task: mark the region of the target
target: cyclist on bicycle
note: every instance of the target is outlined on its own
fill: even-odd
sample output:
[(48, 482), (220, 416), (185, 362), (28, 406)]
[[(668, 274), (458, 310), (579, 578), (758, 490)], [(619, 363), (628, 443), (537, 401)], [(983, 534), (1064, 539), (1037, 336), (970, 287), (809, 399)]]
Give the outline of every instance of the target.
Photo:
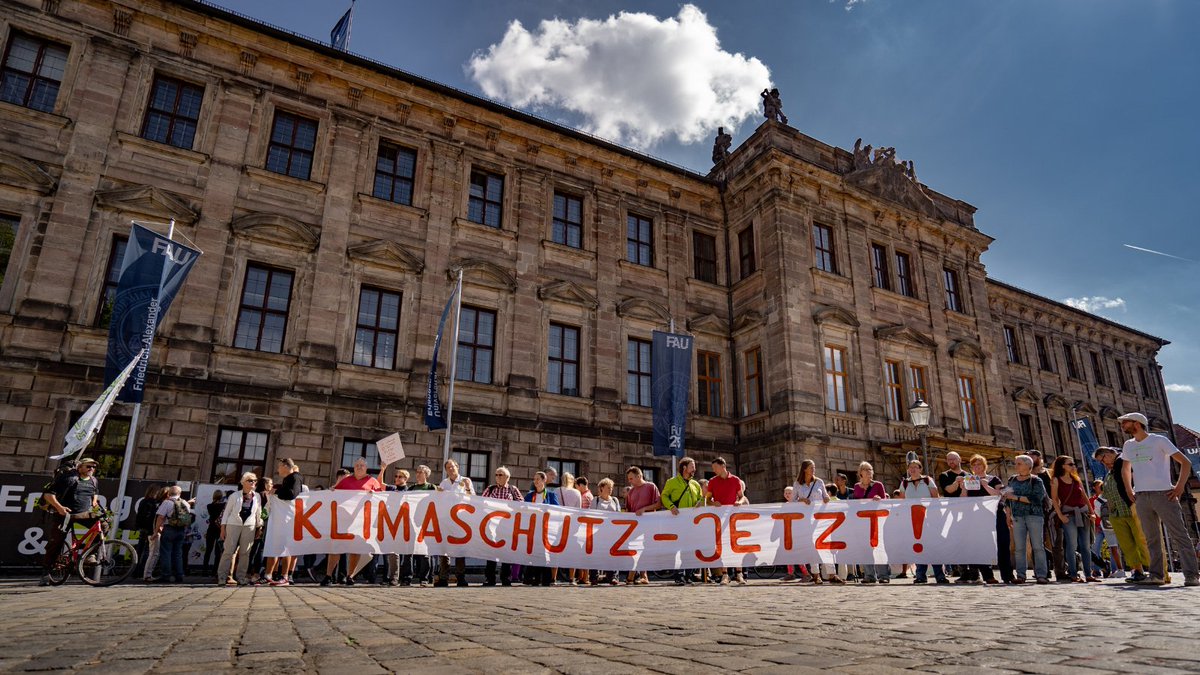
[[(94, 523), (99, 506), (98, 482), (94, 475), (97, 465), (96, 459), (84, 458), (78, 462), (75, 470), (66, 472), (57, 477), (50, 489), (41, 496), (48, 507), (51, 523), (48, 534), (49, 538), (43, 563), (44, 569), (48, 571), (57, 559), (62, 550), (67, 534), (64, 524), (67, 518), (73, 516), (75, 521), (89, 528)], [(42, 580), (41, 585), (48, 585), (49, 579), (47, 575)]]

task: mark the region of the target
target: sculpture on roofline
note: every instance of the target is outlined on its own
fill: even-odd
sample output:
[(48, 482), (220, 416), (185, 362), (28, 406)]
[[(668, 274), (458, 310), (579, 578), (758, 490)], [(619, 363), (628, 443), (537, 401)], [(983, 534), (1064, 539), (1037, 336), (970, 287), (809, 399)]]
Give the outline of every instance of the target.
[(780, 93), (777, 87), (769, 89), (764, 89), (760, 95), (763, 100), (763, 109), (764, 115), (767, 119), (788, 124), (788, 118), (783, 114)]
[(732, 136), (724, 131), (724, 127), (719, 127), (712, 151), (712, 160), (714, 164), (720, 164), (729, 156), (732, 143)]

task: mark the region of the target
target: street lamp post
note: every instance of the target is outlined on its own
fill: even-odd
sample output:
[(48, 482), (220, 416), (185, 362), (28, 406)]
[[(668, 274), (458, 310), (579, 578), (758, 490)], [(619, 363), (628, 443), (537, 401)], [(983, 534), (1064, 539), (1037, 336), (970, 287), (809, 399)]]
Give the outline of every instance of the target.
[(918, 397), (916, 401), (908, 409), (910, 420), (914, 427), (918, 430), (921, 443), (922, 459), (924, 466), (924, 470), (928, 473), (932, 473), (932, 468), (930, 467), (928, 455), (928, 442), (927, 437), (931, 408), (922, 398)]

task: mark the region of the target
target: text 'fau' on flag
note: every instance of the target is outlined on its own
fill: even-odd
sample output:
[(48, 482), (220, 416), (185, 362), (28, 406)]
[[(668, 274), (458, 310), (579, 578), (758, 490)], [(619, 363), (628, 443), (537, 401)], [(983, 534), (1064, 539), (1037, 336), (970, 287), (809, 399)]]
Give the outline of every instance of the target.
[(427, 385), (424, 420), (428, 430), (446, 429), (447, 425), (443, 408), (439, 396), (437, 382), (437, 375), (440, 347), (446, 322), (456, 298), (461, 291), (461, 280), (448, 299), (440, 319), (435, 339)]
[(111, 311), (105, 379), (106, 386), (114, 381), (133, 357), (141, 352), (141, 359), (118, 396), (118, 401), (140, 403), (143, 398), (147, 366), (154, 337), (160, 318), (165, 314), (190, 270), (200, 255), (199, 251), (171, 240), (134, 223), (122, 260), (118, 284)]
[(651, 366), (653, 419), (653, 454), (657, 456), (671, 456), (682, 457), (685, 453), (686, 420), (689, 404), (693, 343), (693, 336), (655, 331), (652, 335)]

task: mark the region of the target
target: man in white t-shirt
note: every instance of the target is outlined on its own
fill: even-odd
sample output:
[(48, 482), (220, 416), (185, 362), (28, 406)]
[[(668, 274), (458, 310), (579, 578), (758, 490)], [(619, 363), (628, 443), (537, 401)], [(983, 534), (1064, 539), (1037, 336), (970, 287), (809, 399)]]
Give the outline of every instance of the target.
[[(1130, 437), (1123, 445), (1121, 458), (1130, 463), (1136, 494), (1134, 498), (1138, 518), (1145, 534), (1150, 555), (1149, 583), (1165, 584), (1167, 569), (1161, 538), (1161, 528), (1165, 528), (1173, 548), (1179, 552), (1185, 579), (1185, 586), (1200, 586), (1200, 573), (1196, 556), (1190, 554), (1195, 548), (1184, 521), (1179, 499), (1184, 492), (1191, 474), (1191, 465), (1185, 455), (1162, 435), (1146, 433), (1147, 419), (1142, 413), (1129, 413), (1118, 417), (1123, 432)], [(1173, 485), (1171, 478), (1171, 461), (1180, 465), (1180, 477)]]
[[(460, 474), (458, 464), (451, 458), (444, 463), (445, 477), (438, 487), (437, 491), (450, 492), (462, 495), (475, 495), (471, 479)], [(445, 587), (449, 585), (449, 574), (450, 558), (446, 556), (440, 556), (441, 563), (439, 577), (434, 583), (434, 587)], [(465, 570), (465, 558), (457, 556), (454, 560), (456, 585), (460, 587), (468, 586)]]

